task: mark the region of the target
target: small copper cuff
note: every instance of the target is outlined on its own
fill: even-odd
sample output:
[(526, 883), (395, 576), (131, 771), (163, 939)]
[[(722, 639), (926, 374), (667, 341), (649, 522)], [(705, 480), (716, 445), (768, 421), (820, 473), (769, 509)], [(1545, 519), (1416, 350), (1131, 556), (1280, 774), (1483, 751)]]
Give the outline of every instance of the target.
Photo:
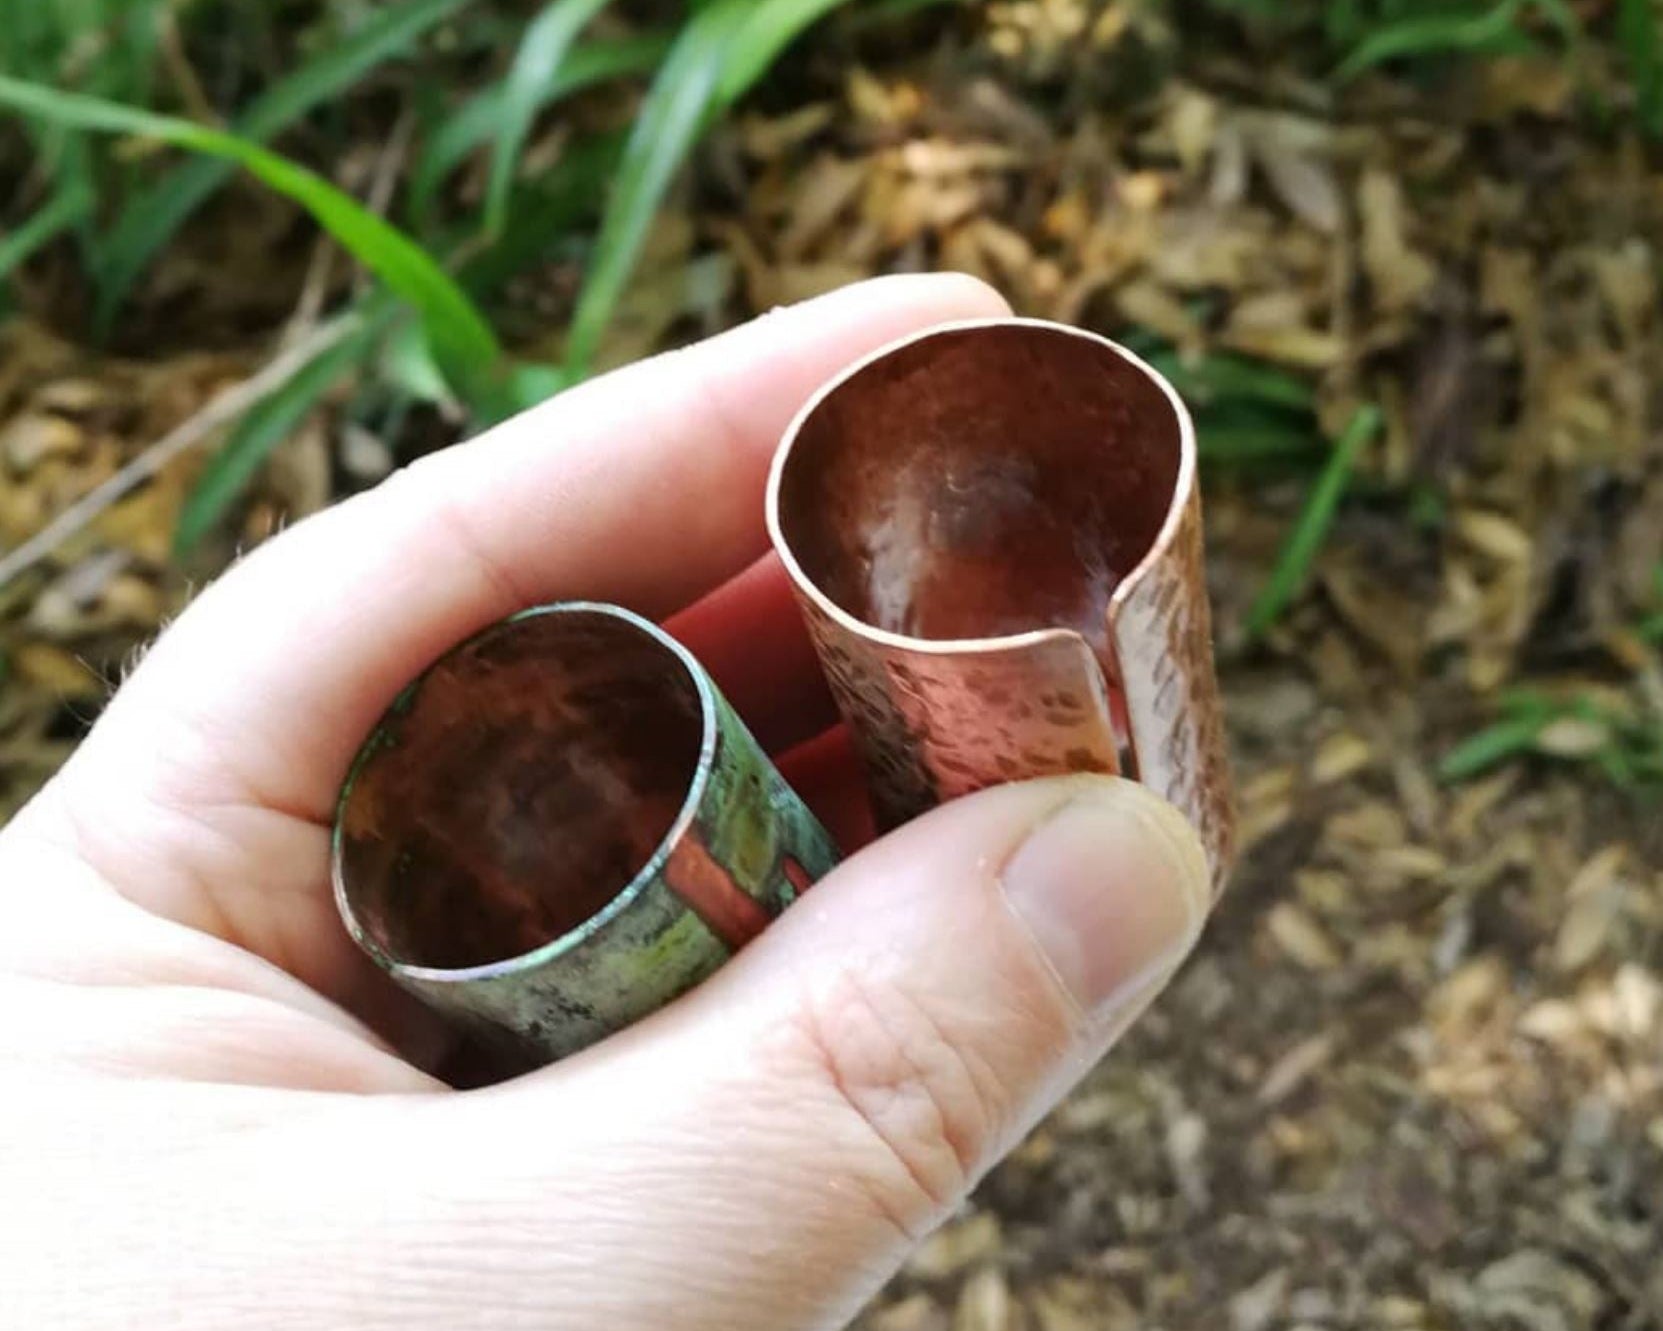
[(880, 350), (838, 375), (807, 404), (785, 436), (767, 487), (767, 520), (773, 543), (793, 581), (827, 675), (860, 751), (880, 827), (894, 826), (947, 799), (1004, 781), (1081, 771), (1127, 774), (1184, 810), (1199, 831), (1220, 885), (1232, 855), (1232, 814), (1221, 711), (1213, 669), (1193, 422), (1172, 386), (1134, 355), (1098, 336), (1038, 320), (1006, 319), (942, 326)]
[(659, 628), (616, 606), (570, 603), (533, 609), (494, 625), (445, 655), (402, 693), (360, 751), (340, 798), (334, 834), (333, 871), (337, 902), (353, 938), (392, 978), (486, 1042), (508, 1065), (542, 1063), (572, 1052), (658, 1009), (708, 976), (836, 861), (829, 836), (780, 777), (692, 655)]

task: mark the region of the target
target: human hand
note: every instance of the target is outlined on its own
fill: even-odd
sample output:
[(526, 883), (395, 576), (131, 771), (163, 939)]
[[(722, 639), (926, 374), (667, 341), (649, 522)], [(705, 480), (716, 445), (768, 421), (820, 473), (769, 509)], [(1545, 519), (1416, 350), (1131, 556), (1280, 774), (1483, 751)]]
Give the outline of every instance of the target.
[(1007, 786), (951, 803), (856, 853), (712, 980), (650, 1019), (558, 1065), (484, 1089), (454, 1092), (439, 1078), (448, 1042), (436, 1019), (392, 988), (350, 945), (328, 891), (328, 831), (335, 795), (360, 738), (417, 669), (471, 631), (526, 605), (567, 598), (608, 599), (662, 619), (696, 654), (846, 847), (866, 839), (857, 777), (780, 566), (767, 552), (762, 496), (769, 456), (790, 416), (821, 380), (866, 350), (935, 322), (1007, 312), (980, 283), (946, 275), (869, 282), (588, 384), (297, 526), (234, 567), (161, 637), (60, 776), (0, 834), (0, 1179), (0, 1325), (48, 1327), (654, 1328), (791, 1331), (840, 1326), (974, 1183), (1145, 1008), (1195, 940), (1209, 882), (1198, 841), (1177, 813), (1135, 784), (1084, 776)]

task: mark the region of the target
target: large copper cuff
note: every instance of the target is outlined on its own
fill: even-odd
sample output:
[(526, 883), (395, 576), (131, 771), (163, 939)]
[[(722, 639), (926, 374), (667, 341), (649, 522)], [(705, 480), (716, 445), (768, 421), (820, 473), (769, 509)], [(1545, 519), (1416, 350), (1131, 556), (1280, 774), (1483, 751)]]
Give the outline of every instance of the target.
[(650, 1013), (707, 977), (836, 861), (831, 839), (778, 774), (694, 658), (663, 631), (617, 606), (571, 603), (531, 610), (494, 625), (443, 656), (399, 697), (362, 749), (340, 797), (332, 861), (337, 900), (351, 935), (395, 980), (480, 1039), (502, 1066), (528, 1066), (568, 1054)]
[(1035, 320), (1005, 319), (942, 326), (872, 353), (821, 389), (792, 423), (774, 463), (766, 498), (769, 533), (797, 591), (835, 696), (857, 742), (880, 827), (895, 826), (939, 802), (1003, 781), (1081, 771), (1120, 773), (1142, 781), (1187, 813), (1200, 833), (1220, 885), (1233, 848), (1231, 802), (1203, 566), (1194, 430), (1189, 413), (1171, 386), (1137, 357), (1099, 336)]

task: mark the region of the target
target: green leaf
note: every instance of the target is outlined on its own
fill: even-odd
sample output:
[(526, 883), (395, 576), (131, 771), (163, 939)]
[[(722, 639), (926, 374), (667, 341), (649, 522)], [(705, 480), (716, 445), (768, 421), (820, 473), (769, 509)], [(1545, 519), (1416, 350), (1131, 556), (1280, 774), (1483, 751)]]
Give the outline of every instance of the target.
[(1197, 453), (1204, 462), (1245, 467), (1279, 463), (1306, 462), (1320, 455), (1317, 448), (1320, 438), (1312, 426), (1292, 421), (1285, 423), (1269, 421), (1230, 421), (1214, 423), (1203, 417), (1197, 424)]
[(714, 113), (729, 42), (749, 15), (755, 0), (717, 0), (695, 12), (678, 36), (652, 84), (625, 149), (599, 231), (571, 327), (566, 363), (574, 381), (584, 376), (636, 262), (658, 208), (672, 180)]
[[(418, 159), (409, 186), (410, 213), (419, 230), (424, 228), (431, 213), (433, 202), (444, 179), (474, 150), (490, 139), (503, 113), (505, 87), (498, 84), (475, 95), (439, 127)], [(551, 80), (542, 86), (536, 112), (562, 97), (613, 78), (641, 74), (655, 67), (669, 49), (670, 39), (660, 34), (622, 40), (590, 43), (571, 49)]]
[(1230, 398), (1301, 412), (1311, 411), (1314, 403), (1314, 390), (1306, 380), (1246, 357), (1217, 353), (1190, 360), (1173, 351), (1158, 352), (1149, 358), (1152, 367), (1172, 382), (1189, 404), (1195, 407), (1208, 407)]
[(507, 414), (514, 414), (538, 405), (562, 391), (570, 385), (570, 379), (563, 367), (543, 363), (522, 361), (515, 363), (510, 372), (504, 397)]
[(1324, 33), (1329, 44), (1337, 49), (1354, 44), (1367, 29), (1369, 21), (1361, 12), (1360, 0), (1330, 0), (1323, 12)]
[(1617, 18), (1617, 36), (1626, 58), (1634, 85), (1637, 118), (1645, 133), (1655, 139), (1663, 139), (1663, 36), (1652, 0), (1620, 0)]
[(72, 176), (42, 207), (15, 229), (0, 237), (0, 279), (4, 278), (41, 248), (65, 231), (75, 226), (90, 213), (93, 193), (82, 178)]
[(528, 27), (502, 88), (497, 135), (490, 166), (484, 209), (484, 227), (490, 235), (499, 232), (504, 222), (515, 171), (521, 149), (546, 95), (579, 33), (611, 0), (553, 0)]
[(734, 37), (726, 59), (718, 92), (718, 101), (723, 109), (745, 94), (768, 70), (792, 41), (810, 26), (847, 0), (753, 0), (748, 21)]
[(1371, 404), (1360, 407), (1345, 427), (1282, 549), (1269, 580), (1249, 610), (1246, 628), (1249, 638), (1257, 638), (1272, 625), (1304, 584), (1312, 563), (1334, 517), (1356, 459), (1381, 426), (1381, 412)]
[(1515, 48), (1524, 38), (1515, 25), (1526, 0), (1504, 0), (1488, 11), (1476, 14), (1449, 14), (1407, 18), (1377, 27), (1354, 47), (1332, 76), (1336, 84), (1348, 83), (1367, 70), (1391, 60), (1414, 56), (1440, 55), (1457, 52), (1478, 53)]
[(851, 30), (866, 31), (903, 20), (930, 9), (951, 5), (955, 7), (969, 7), (971, 0), (870, 0), (868, 4), (864, 5), (850, 22)]
[(449, 379), (467, 394), (484, 389), (501, 353), (490, 326), (457, 283), (408, 236), (308, 169), (233, 134), (183, 120), (9, 78), (0, 78), (0, 103), (78, 129), (149, 137), (235, 162), (275, 190), (296, 201), (393, 292), (418, 310), (435, 356)]
[(794, 37), (844, 0), (712, 0), (698, 8), (682, 29), (652, 84), (624, 153), (591, 258), (570, 331), (567, 365), (574, 382), (586, 373), (633, 269), (662, 199), (695, 143), (716, 117), (753, 84)]
[(573, 246), (577, 226), (596, 215), (608, 181), (614, 176), (624, 142), (622, 133), (584, 139), (570, 146), (551, 170), (535, 180), (517, 186), (504, 230), (482, 249), (471, 255), (459, 271), (459, 279), (476, 295), (492, 293), (521, 271), (562, 246)]
[(295, 431), (329, 391), (364, 354), (373, 330), (367, 327), (328, 347), (298, 370), (287, 383), (249, 410), (213, 457), (183, 505), (173, 544), (175, 555), (187, 555), (217, 523), (248, 486), (272, 451)]
[[(1561, 761), (1591, 764), (1618, 788), (1630, 789), (1656, 781), (1663, 773), (1663, 729), (1619, 708), (1606, 707), (1592, 697), (1555, 698), (1535, 691), (1521, 690), (1502, 695), (1497, 721), (1456, 746), (1442, 760), (1439, 770), (1444, 780), (1465, 780), (1509, 759), (1537, 751)], [(1609, 740), (1590, 752), (1563, 753), (1543, 749), (1542, 742), (1548, 726), (1570, 718), (1598, 724), (1610, 735)]]
[(1469, 779), (1508, 759), (1533, 750), (1539, 737), (1556, 715), (1552, 708), (1543, 708), (1508, 717), (1472, 735), (1446, 754), (1439, 764), (1439, 774), (1442, 779), (1453, 782)]
[(457, 401), (454, 388), (447, 383), (418, 324), (408, 323), (396, 327), (383, 341), (377, 358), (376, 379), (395, 386), (414, 401), (438, 405), (454, 406)]
[[(424, 33), (461, 7), (467, 0), (408, 0), (378, 11), (354, 34), (323, 50), (299, 68), (271, 85), (247, 106), (234, 122), (233, 131), (245, 140), (266, 141), (317, 107), (336, 97), (379, 64), (409, 49)], [(96, 325), (105, 332), (136, 279), (184, 222), (234, 173), (234, 166), (221, 160), (197, 159), (173, 169), (127, 202), (101, 249), (101, 262), (94, 276), (97, 286)]]

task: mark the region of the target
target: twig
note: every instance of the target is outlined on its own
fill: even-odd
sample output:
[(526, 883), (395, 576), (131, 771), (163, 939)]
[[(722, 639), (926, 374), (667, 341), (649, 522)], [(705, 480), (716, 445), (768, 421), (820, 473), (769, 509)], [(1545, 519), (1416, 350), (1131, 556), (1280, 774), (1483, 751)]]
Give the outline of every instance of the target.
[(279, 346), (288, 346), (302, 338), (313, 328), (328, 296), (332, 279), (336, 247), (333, 237), (326, 232), (317, 237), (302, 283), (300, 296), (279, 340)]
[[(285, 329), (282, 340), (284, 346), (303, 335), (315, 322), (328, 296), (338, 247), (329, 232), (322, 232), (308, 264), (299, 299)], [(416, 116), (408, 108), (401, 113), (375, 166), (366, 194), (366, 206), (379, 217), (386, 215), (413, 137)], [(360, 265), (354, 285), (360, 294), (370, 285)]]
[(416, 125), (416, 115), (407, 106), (398, 116), (376, 165), (366, 196), (366, 207), (379, 216), (387, 213), (403, 167), (406, 161)]
[(40, 561), (181, 454), (201, 443), (278, 389), (311, 359), (358, 328), (362, 315), (355, 310), (318, 327), (274, 357), (252, 375), (208, 401), (203, 407), (166, 435), (151, 444), (108, 479), (77, 500), (34, 535), (0, 557), (0, 590)]
[[(378, 216), (384, 216), (390, 207), (400, 174), (408, 156), (416, 125), (416, 115), (407, 105), (401, 112), (395, 123), (376, 165), (366, 196), (366, 207)], [(356, 288), (360, 295), (371, 284), (369, 275), (360, 263)]]
[(222, 123), (200, 82), (186, 52), (179, 28), (177, 12), (181, 5), (176, 1), (161, 8), (157, 15), (159, 47), (182, 102), (194, 118), (205, 124), (218, 126)]

